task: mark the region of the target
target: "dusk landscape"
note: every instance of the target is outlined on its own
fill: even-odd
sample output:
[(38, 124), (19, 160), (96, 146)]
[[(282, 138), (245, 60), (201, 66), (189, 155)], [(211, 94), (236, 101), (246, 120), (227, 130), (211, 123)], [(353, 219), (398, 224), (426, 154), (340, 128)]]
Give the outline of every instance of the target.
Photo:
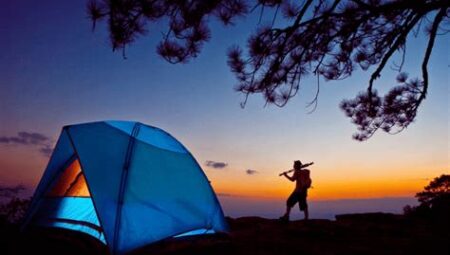
[[(450, 2), (445, 0), (409, 1), (319, 1), (145, 1), (131, 0), (109, 1), (21, 1), (5, 0), (0, 7), (0, 88), (0, 233), (6, 254), (30, 254), (23, 242), (51, 254), (291, 254), (446, 254), (450, 237), (444, 226), (449, 226), (450, 185), (449, 170), (449, 60)], [(38, 217), (55, 206), (41, 209), (44, 200), (54, 195), (52, 199), (89, 198), (100, 236), (75, 228), (38, 224)], [(279, 219), (286, 212), (286, 199), (299, 190), (300, 171), (309, 170), (311, 184), (306, 187), (309, 218), (294, 204), (287, 223)], [(135, 228), (160, 216), (150, 216), (150, 209), (171, 213), (185, 222), (158, 225), (162, 234), (150, 232), (157, 226), (150, 223), (142, 233)], [(155, 187), (175, 192), (173, 196), (127, 209), (127, 205), (160, 194)], [(214, 210), (222, 212), (210, 218), (200, 213), (193, 218), (208, 225), (186, 224), (187, 213)], [(169, 240), (197, 229), (226, 236), (193, 235), (174, 244)], [(109, 202), (119, 204), (110, 235), (107, 218)], [(116, 158), (121, 158), (119, 181), (107, 183), (114, 175)], [(65, 192), (57, 193), (58, 179), (66, 179)], [(68, 169), (74, 162), (80, 165), (69, 181)], [(293, 168), (292, 182), (280, 174)], [(106, 188), (96, 188), (103, 175)], [(123, 181), (122, 166), (131, 179)], [(309, 20), (319, 20), (316, 27), (309, 27)], [(193, 168), (202, 170), (191, 174), (182, 171)], [(355, 17), (356, 22), (345, 24), (348, 16)], [(132, 173), (136, 168), (144, 173), (136, 177)], [(129, 218), (131, 214), (139, 224), (134, 226)], [(111, 199), (99, 193), (112, 194), (118, 193)], [(85, 185), (75, 192), (70, 189), (78, 185)], [(159, 171), (158, 176), (146, 172)], [(129, 248), (124, 243), (137, 244)]]

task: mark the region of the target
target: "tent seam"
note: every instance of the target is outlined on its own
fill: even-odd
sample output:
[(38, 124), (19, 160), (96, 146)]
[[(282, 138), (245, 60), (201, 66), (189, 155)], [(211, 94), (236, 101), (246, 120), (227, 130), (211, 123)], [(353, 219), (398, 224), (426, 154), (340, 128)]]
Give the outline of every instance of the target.
[[(98, 212), (97, 208), (93, 195), (92, 191), (91, 191), (88, 179), (85, 174), (85, 177), (86, 185), (89, 191), (94, 209), (101, 228), (102, 228), (105, 241), (105, 242), (108, 247), (108, 241), (106, 237), (107, 235), (104, 229), (103, 225), (102, 220)], [(84, 174), (83, 166), (77, 150), (72, 138), (72, 137), (69, 131), (69, 126), (67, 126), (63, 128), (66, 132), (68, 136), (70, 143), (75, 153), (75, 154), (79, 161), (81, 169), (81, 171)]]
[[(170, 137), (180, 144), (180, 145), (185, 151), (186, 152), (182, 152), (168, 149), (160, 147), (143, 140), (137, 138), (137, 136), (136, 135), (135, 139), (148, 145), (156, 148), (174, 153), (183, 154), (190, 154), (188, 150), (176, 139), (168, 133), (165, 131), (159, 128), (141, 123), (139, 122), (135, 122), (135, 125), (138, 124), (141, 126), (147, 127), (149, 128), (158, 130), (165, 134), (169, 135)], [(131, 136), (132, 134), (133, 133), (130, 134), (127, 132), (123, 130), (108, 123), (106, 121), (103, 122), (110, 127), (115, 129), (127, 135), (127, 136)]]
[(118, 202), (116, 213), (115, 225), (114, 229), (113, 250), (113, 254), (117, 254), (117, 249), (119, 238), (119, 230), (121, 221), (121, 217), (122, 213), (124, 193), (128, 175), (129, 171), (129, 167), (131, 163), (131, 159), (133, 152), (137, 135), (138, 135), (141, 123), (135, 122), (131, 135), (129, 135), (129, 141), (125, 158), (124, 164), (122, 168), (122, 172), (121, 177), (119, 193)]

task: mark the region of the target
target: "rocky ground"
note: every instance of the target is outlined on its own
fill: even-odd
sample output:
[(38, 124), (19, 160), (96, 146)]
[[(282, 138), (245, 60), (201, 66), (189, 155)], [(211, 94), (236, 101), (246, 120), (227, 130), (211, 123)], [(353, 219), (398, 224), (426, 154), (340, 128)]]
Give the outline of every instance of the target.
[[(374, 213), (376, 214), (363, 214), (341, 215), (336, 217), (336, 221), (325, 220), (295, 221), (288, 223), (284, 223), (274, 220), (255, 217), (244, 217), (235, 219), (227, 218), (232, 232), (227, 236), (208, 236), (189, 238), (173, 241), (166, 241), (146, 247), (134, 252), (134, 254), (196, 254), (220, 255), (239, 254), (316, 254), (321, 255), (378, 254), (450, 254), (450, 235), (447, 227), (428, 220), (407, 218), (401, 215)], [(0, 229), (1, 238), (0, 247), (0, 254), (108, 254), (107, 249), (97, 241), (79, 233), (52, 229), (37, 229), (20, 235), (16, 226), (4, 225)]]

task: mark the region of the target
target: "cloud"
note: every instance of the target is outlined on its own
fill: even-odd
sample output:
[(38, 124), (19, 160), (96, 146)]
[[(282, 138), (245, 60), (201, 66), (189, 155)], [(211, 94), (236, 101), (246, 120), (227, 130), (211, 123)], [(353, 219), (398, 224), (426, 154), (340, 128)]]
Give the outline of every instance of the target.
[(228, 166), (228, 164), (224, 162), (211, 161), (209, 160), (205, 162), (206, 166), (211, 167), (217, 169), (222, 169)]
[(247, 169), (246, 172), (246, 174), (251, 175), (257, 174), (259, 172), (257, 170)]
[(17, 136), (10, 136), (12, 137), (2, 136), (0, 138), (0, 143), (14, 144), (33, 145), (37, 145), (45, 143), (49, 141), (50, 139), (46, 136), (40, 133), (33, 133), (25, 132), (21, 131), (23, 132), (18, 132)]
[(38, 151), (44, 156), (49, 157), (53, 151), (51, 147), (52, 142), (50, 138), (43, 134), (34, 132), (28, 132), (22, 131), (18, 132), (16, 136), (0, 136), (0, 144), (14, 144), (37, 147)]

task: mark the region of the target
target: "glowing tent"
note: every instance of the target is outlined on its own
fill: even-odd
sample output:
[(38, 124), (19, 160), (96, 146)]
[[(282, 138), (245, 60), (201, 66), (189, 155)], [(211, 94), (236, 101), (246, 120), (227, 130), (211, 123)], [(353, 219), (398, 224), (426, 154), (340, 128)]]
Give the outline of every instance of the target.
[(136, 122), (112, 121), (105, 121), (66, 126), (63, 128), (48, 165), (36, 190), (24, 225), (31, 224), (69, 229), (86, 233), (105, 243), (114, 254), (121, 254), (160, 240), (187, 235), (221, 232), (227, 232), (227, 227), (221, 207), (214, 192), (202, 170), (194, 158), (182, 144), (163, 130)]

